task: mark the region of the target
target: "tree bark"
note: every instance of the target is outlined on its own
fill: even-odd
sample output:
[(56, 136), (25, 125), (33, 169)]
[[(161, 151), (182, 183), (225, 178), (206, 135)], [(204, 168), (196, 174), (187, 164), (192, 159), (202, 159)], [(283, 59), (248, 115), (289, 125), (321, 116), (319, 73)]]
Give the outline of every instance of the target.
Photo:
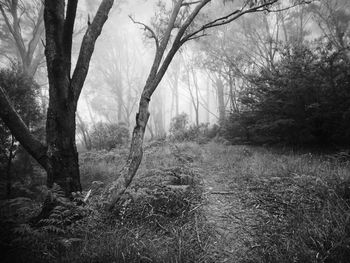
[(12, 164), (12, 160), (14, 157), (13, 147), (14, 147), (15, 140), (14, 136), (11, 136), (11, 144), (9, 150), (10, 151), (9, 153), (7, 165), (7, 183), (6, 181), (7, 188), (6, 186), (7, 192), (6, 190), (7, 198), (9, 199), (11, 198), (12, 180), (11, 174)]
[(76, 107), (70, 78), (71, 58), (71, 49), (73, 28), (77, 1), (69, 1), (67, 9), (67, 17), (64, 19), (64, 13), (65, 5), (64, 1), (53, 1), (46, 0), (45, 5), (44, 16), (46, 28), (46, 47), (45, 52), (47, 64), (49, 83), (49, 101), (46, 124), (46, 137), (48, 148), (47, 153), (48, 159), (47, 176), (47, 185), (51, 188), (55, 182), (64, 190), (67, 197), (72, 192), (81, 191), (78, 157), (75, 140), (75, 113)]
[(219, 114), (219, 122), (222, 124), (225, 120), (225, 107), (224, 90), (224, 86), (221, 79), (218, 77), (216, 78), (216, 82), (217, 96), (218, 100)]
[[(136, 115), (136, 125), (133, 132), (132, 137), (129, 155), (127, 159), (126, 163), (121, 171), (119, 176), (116, 181), (113, 182), (109, 190), (109, 210), (112, 210), (115, 204), (119, 199), (131, 182), (133, 178), (137, 171), (142, 159), (143, 155), (143, 140), (147, 123), (150, 115), (148, 110), (149, 106), (149, 99), (145, 96), (145, 92), (143, 92), (140, 102), (139, 107), (139, 111)], [(148, 90), (146, 85), (145, 90)]]

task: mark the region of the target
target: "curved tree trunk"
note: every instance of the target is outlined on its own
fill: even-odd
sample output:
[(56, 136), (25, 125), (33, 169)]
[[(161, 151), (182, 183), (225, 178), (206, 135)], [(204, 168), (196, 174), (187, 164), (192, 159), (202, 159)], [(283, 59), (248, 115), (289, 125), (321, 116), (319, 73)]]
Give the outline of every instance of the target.
[[(126, 163), (121, 171), (119, 176), (116, 181), (113, 182), (109, 190), (109, 210), (113, 209), (114, 206), (126, 189), (130, 184), (138, 169), (142, 159), (143, 155), (143, 140), (147, 123), (150, 115), (148, 110), (149, 106), (149, 99), (143, 94), (140, 101), (139, 107), (139, 111), (136, 115), (136, 125), (133, 131), (130, 149), (129, 155), (127, 159)], [(148, 87), (146, 85), (145, 89)]]

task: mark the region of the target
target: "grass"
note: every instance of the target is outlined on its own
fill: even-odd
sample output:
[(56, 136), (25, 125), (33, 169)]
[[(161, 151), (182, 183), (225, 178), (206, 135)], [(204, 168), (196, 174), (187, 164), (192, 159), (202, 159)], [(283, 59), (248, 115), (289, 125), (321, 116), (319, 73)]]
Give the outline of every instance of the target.
[[(200, 151), (196, 144), (187, 143), (175, 145), (146, 146), (142, 165), (139, 170), (134, 183), (112, 213), (106, 212), (102, 209), (103, 198), (99, 191), (95, 192), (84, 207), (74, 206), (69, 202), (63, 201), (54, 213), (38, 228), (29, 226), (25, 213), (20, 221), (15, 220), (9, 229), (7, 240), (2, 240), (7, 246), (8, 256), (3, 258), (4, 262), (204, 262), (207, 257), (205, 247), (209, 238), (203, 217), (199, 214), (198, 206), (201, 201), (201, 190), (197, 182), (198, 176), (191, 167), (193, 160), (197, 158), (195, 153)], [(113, 153), (102, 152), (92, 153), (85, 153), (81, 158), (82, 183), (87, 186), (93, 181), (100, 181), (107, 182), (114, 179), (125, 155), (121, 150)], [(170, 188), (165, 185), (163, 180), (169, 176), (179, 188)], [(190, 178), (185, 185), (181, 178)], [(32, 213), (39, 210), (38, 206)], [(24, 207), (24, 203), (18, 205)], [(14, 218), (13, 215), (7, 219)]]
[(248, 252), (241, 258), (240, 262), (347, 262), (350, 257), (350, 206), (349, 192), (350, 168), (349, 161), (339, 160), (320, 155), (292, 153), (277, 154), (272, 150), (261, 148), (242, 146), (221, 147), (214, 144), (210, 146), (212, 154), (216, 156), (223, 170), (227, 171), (224, 180), (234, 189), (239, 192), (240, 200), (244, 205), (246, 210), (254, 210), (254, 215), (246, 229), (251, 235)]
[[(0, 246), (8, 252), (0, 258), (5, 262), (222, 262), (220, 255), (213, 255), (214, 247), (220, 245), (214, 237), (215, 231), (213, 225), (208, 223), (204, 213), (211, 213), (201, 208), (206, 205), (204, 201), (200, 170), (208, 170), (208, 176), (217, 175), (217, 183), (236, 193), (230, 198), (238, 198), (239, 210), (226, 211), (237, 219), (246, 238), (235, 242), (241, 242), (241, 250), (235, 252), (238, 263), (299, 262), (347, 262), (350, 257), (350, 197), (349, 193), (350, 163), (344, 156), (306, 153), (280, 152), (260, 147), (240, 146), (229, 146), (213, 143), (203, 146), (192, 142), (181, 143), (162, 143), (146, 145), (143, 162), (130, 189), (111, 214), (101, 209), (103, 204), (102, 189), (95, 189), (86, 206), (76, 206), (70, 202), (63, 201), (49, 220), (38, 227), (31, 227), (27, 219), (39, 211), (40, 205), (26, 198), (14, 199), (0, 204), (1, 226)], [(103, 181), (105, 185), (114, 180), (127, 154), (127, 148), (111, 152), (94, 152), (82, 154), (80, 166), (83, 185), (87, 191), (93, 181)], [(175, 185), (179, 188), (168, 188), (168, 184)], [(77, 195), (77, 201), (84, 197)]]

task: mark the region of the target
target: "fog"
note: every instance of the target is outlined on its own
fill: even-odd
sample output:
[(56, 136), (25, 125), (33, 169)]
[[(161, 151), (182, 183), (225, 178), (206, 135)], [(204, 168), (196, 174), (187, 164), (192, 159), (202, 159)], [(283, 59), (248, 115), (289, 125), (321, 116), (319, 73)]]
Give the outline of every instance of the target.
[[(120, 122), (127, 123), (129, 130), (133, 128), (139, 99), (153, 60), (155, 49), (154, 42), (145, 35), (145, 31), (143, 27), (132, 22), (130, 15), (136, 20), (149, 25), (157, 10), (156, 1), (137, 0), (137, 1), (125, 1), (116, 5), (113, 9), (96, 44), (95, 51), (92, 58), (89, 71), (78, 107), (78, 112), (84, 121), (91, 125), (96, 121), (111, 122)], [(154, 94), (150, 106), (150, 115), (149, 128), (155, 130), (160, 129), (160, 133), (167, 132), (172, 118), (177, 114), (186, 113), (189, 118), (189, 123), (194, 124), (196, 120), (191, 91), (195, 90), (192, 78), (189, 85), (183, 72), (179, 72), (178, 80), (171, 76), (176, 70), (183, 71), (185, 66), (196, 58), (193, 49), (197, 49), (196, 43), (191, 43), (182, 49), (180, 54), (175, 57), (175, 61), (170, 66), (169, 71)], [(217, 101), (213, 85), (205, 72), (198, 67), (194, 69), (196, 73), (196, 79), (199, 89), (197, 95), (194, 91), (192, 95), (199, 98), (199, 123), (217, 123), (219, 115)], [(178, 113), (176, 109), (173, 87), (175, 81), (178, 82)], [(91, 13), (96, 12), (86, 3), (80, 11)], [(87, 15), (81, 17), (82, 24), (87, 23)], [(122, 113), (118, 115), (118, 103), (122, 105)]]
[[(214, 125), (224, 120), (232, 112), (240, 112), (246, 110), (240, 100), (240, 95), (243, 90), (247, 91), (251, 84), (248, 79), (250, 74), (258, 72), (263, 68), (273, 66), (281, 58), (280, 48), (284, 46), (313, 45), (312, 41), (322, 37), (339, 44), (348, 37), (349, 30), (347, 16), (349, 12), (349, 1), (334, 1), (328, 0), (322, 5), (316, 1), (311, 7), (299, 6), (288, 8), (290, 1), (284, 1), (276, 8), (284, 12), (260, 12), (243, 16), (231, 23), (206, 30), (199, 37), (184, 44), (175, 56), (159, 86), (151, 98), (150, 115), (146, 137), (162, 137), (168, 132), (172, 118), (184, 112), (188, 117), (188, 124), (197, 126), (201, 124)], [(122, 0), (115, 3), (101, 34), (97, 40), (82, 93), (78, 103), (79, 122), (89, 129), (99, 122), (124, 124), (131, 132), (135, 124), (135, 115), (137, 111), (139, 100), (154, 58), (156, 46), (144, 24), (159, 33), (164, 26), (160, 22), (171, 8), (171, 1), (163, 1), (164, 6), (160, 5), (160, 1), (150, 0), (138, 0), (130, 1)], [(79, 2), (73, 42), (73, 65), (76, 61), (84, 32), (96, 13), (100, 1), (86, 0)], [(195, 27), (228, 13), (242, 4), (242, 1), (214, 1), (204, 8), (194, 22)], [(47, 106), (48, 86), (43, 49), (36, 51), (42, 55), (42, 61), (35, 74), (35, 79), (41, 87), (39, 100), (44, 112)], [(331, 10), (342, 12), (338, 22), (327, 21)], [(4, 67), (11, 65), (11, 60), (3, 54), (0, 59)], [(22, 26), (22, 31), (26, 44), (31, 33)], [(339, 32), (344, 35), (339, 38)]]

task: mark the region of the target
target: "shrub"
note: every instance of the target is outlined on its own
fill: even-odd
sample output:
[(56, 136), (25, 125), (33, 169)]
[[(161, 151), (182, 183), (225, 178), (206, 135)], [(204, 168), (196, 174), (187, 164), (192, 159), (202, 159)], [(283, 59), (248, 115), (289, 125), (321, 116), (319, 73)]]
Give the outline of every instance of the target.
[(110, 150), (119, 146), (127, 143), (129, 139), (129, 131), (127, 127), (122, 123), (116, 124), (117, 123), (111, 124), (102, 122), (98, 122), (93, 128), (91, 135), (91, 140), (92, 148), (99, 150), (106, 150), (110, 151)]
[(176, 116), (171, 120), (170, 129), (170, 137), (172, 140), (181, 142), (184, 141), (196, 141), (199, 143), (204, 143), (209, 141), (210, 139), (215, 137), (219, 131), (219, 127), (216, 125), (210, 128), (208, 123), (202, 123), (197, 126), (188, 124), (188, 115), (185, 113), (183, 113), (177, 116)]
[(312, 47), (308, 46), (281, 47), (281, 56), (279, 61), (274, 65), (273, 69), (266, 67), (257, 72), (247, 76), (250, 82), (242, 91), (239, 98), (244, 112), (238, 113), (232, 113), (227, 122), (225, 134), (229, 140), (235, 140), (248, 132), (247, 139), (253, 142), (269, 143), (270, 142), (297, 145), (311, 144), (316, 145), (349, 144), (349, 113), (350, 105), (349, 78), (350, 74), (348, 61), (344, 59), (342, 51), (336, 51), (334, 47), (325, 47), (324, 43), (315, 42)]

